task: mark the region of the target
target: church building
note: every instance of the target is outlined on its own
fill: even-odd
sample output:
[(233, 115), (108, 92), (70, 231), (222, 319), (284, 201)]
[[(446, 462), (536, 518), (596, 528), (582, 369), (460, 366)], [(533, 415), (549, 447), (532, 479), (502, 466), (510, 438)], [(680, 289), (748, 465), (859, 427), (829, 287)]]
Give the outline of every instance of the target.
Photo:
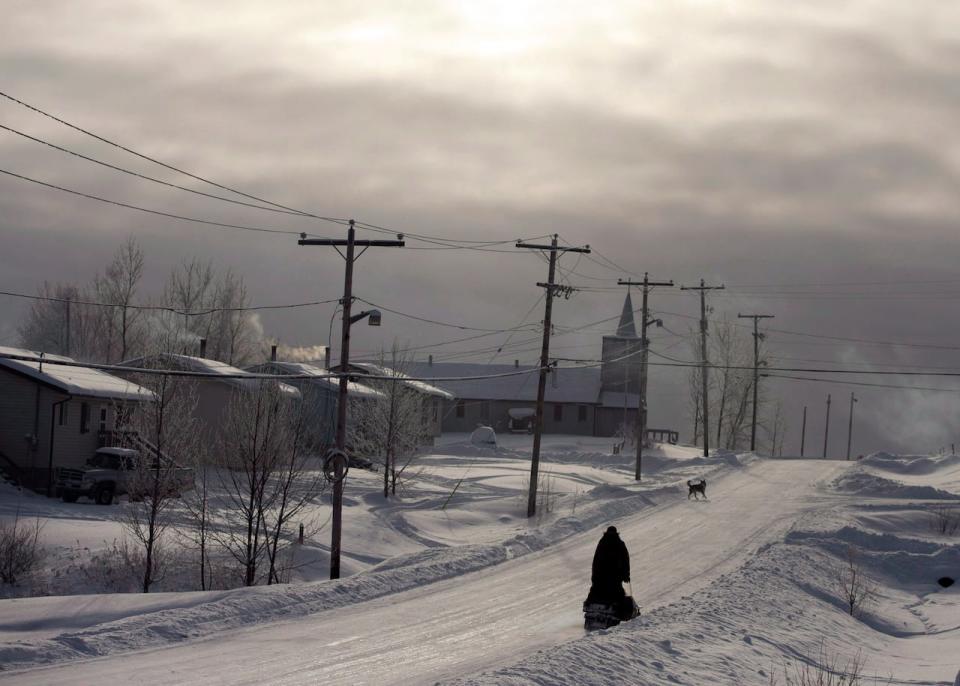
[[(640, 392), (641, 340), (637, 334), (631, 297), (628, 292), (615, 332), (602, 338), (601, 363), (594, 366), (561, 366), (552, 369), (547, 378), (544, 412), (544, 433), (602, 436), (621, 436), (625, 426), (631, 436), (637, 421)], [(405, 373), (414, 378), (431, 378), (433, 384), (449, 392), (454, 397), (443, 401), (441, 427), (443, 432), (471, 432), (479, 425), (492, 426), (497, 432), (529, 431), (536, 406), (538, 375), (536, 366), (522, 365), (517, 360), (512, 364), (495, 364), (452, 362), (434, 362), (431, 357), (428, 361), (410, 362), (404, 366)], [(451, 377), (489, 377), (469, 380), (450, 380)]]

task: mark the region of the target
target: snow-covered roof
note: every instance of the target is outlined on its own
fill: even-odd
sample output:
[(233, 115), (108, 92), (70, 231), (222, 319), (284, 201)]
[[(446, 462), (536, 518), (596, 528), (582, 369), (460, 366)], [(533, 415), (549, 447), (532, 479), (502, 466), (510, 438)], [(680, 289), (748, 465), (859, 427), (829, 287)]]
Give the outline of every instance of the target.
[[(520, 401), (529, 402), (537, 400), (538, 374), (536, 367), (498, 364), (436, 362), (414, 362), (406, 364), (406, 371), (411, 376), (434, 379), (433, 383), (460, 399)], [(600, 392), (600, 369), (596, 368), (561, 367), (554, 370), (548, 375), (545, 399), (550, 402), (597, 404)], [(489, 378), (470, 380), (448, 380), (444, 377), (461, 377), (466, 376), (484, 376)], [(507, 376), (514, 372), (527, 372)]]
[(446, 390), (422, 381), (415, 380), (421, 374), (415, 373), (408, 374), (383, 366), (366, 362), (351, 362), (350, 366), (358, 368), (373, 376), (385, 376), (394, 377), (407, 386), (425, 394), (440, 397), (444, 399), (451, 400), (456, 396)]
[[(137, 384), (97, 369), (51, 364), (50, 361), (75, 362), (72, 358), (57, 355), (43, 354), (43, 363), (0, 357), (0, 367), (30, 378), (73, 396), (104, 398), (120, 400), (151, 401), (155, 398), (151, 391)], [(40, 357), (40, 353), (23, 349), (0, 346), (0, 355), (10, 355)]]
[[(120, 364), (123, 366), (198, 372), (211, 375), (211, 380), (223, 382), (244, 390), (256, 390), (259, 386), (261, 380), (256, 378), (241, 378), (249, 376), (254, 377), (252, 373), (220, 361), (186, 355), (170, 353), (157, 354), (125, 361)], [(293, 397), (300, 397), (300, 391), (290, 384), (279, 383), (280, 391)]]
[[(265, 363), (246, 368), (249, 372), (300, 375), (308, 375), (315, 378), (298, 380), (328, 388), (335, 393), (339, 390), (339, 379), (329, 376), (330, 370), (303, 362), (271, 361)], [(350, 381), (348, 385), (348, 395), (356, 397), (366, 397), (370, 398), (383, 397), (383, 394), (365, 385)], [(291, 384), (296, 385), (296, 380), (291, 380)]]

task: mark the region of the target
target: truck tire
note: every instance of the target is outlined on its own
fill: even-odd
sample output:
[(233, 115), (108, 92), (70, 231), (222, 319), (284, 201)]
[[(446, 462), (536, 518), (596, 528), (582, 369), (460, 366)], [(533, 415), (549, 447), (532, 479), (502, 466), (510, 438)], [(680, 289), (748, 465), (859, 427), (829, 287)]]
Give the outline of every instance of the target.
[(62, 500), (67, 503), (73, 503), (77, 502), (78, 498), (78, 494), (74, 491), (64, 490), (62, 493)]
[(97, 504), (102, 505), (112, 505), (114, 494), (114, 487), (111, 485), (105, 485), (98, 488), (95, 494), (94, 498)]

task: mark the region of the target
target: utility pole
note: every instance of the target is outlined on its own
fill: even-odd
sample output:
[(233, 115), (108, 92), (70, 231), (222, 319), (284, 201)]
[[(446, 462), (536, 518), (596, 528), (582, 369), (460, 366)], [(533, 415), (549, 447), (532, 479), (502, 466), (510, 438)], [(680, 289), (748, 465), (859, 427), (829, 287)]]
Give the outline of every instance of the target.
[(804, 457), (805, 441), (805, 433), (807, 414), (807, 406), (805, 405), (803, 409), (802, 428), (801, 436), (800, 457)]
[(660, 327), (663, 321), (656, 319), (650, 319), (648, 309), (648, 297), (650, 289), (657, 286), (674, 287), (673, 281), (649, 281), (648, 273), (645, 272), (643, 282), (618, 279), (618, 285), (635, 286), (642, 286), (641, 351), (641, 358), (636, 446), (635, 480), (640, 481), (642, 469), (642, 447), (645, 436), (647, 421), (647, 388), (649, 341), (646, 334), (648, 325), (656, 323)]
[(823, 458), (827, 458), (827, 451), (829, 428), (830, 412), (831, 400), (831, 396), (832, 395), (828, 394), (826, 405), (826, 417), (824, 439)]
[[(376, 310), (363, 312), (351, 317), (353, 274), (354, 262), (370, 247), (401, 247), (405, 245), (402, 234), (398, 234), (398, 240), (355, 240), (355, 221), (350, 219), (347, 240), (331, 239), (307, 239), (306, 234), (302, 234), (298, 244), (311, 246), (316, 245), (333, 246), (345, 261), (344, 295), (340, 302), (342, 309), (341, 348), (339, 388), (335, 442), (338, 451), (345, 451), (346, 441), (346, 422), (348, 395), (349, 356), (350, 348), (350, 328), (352, 324), (369, 315), (371, 325), (379, 325), (379, 314)], [(332, 498), (332, 523), (331, 538), (330, 579), (338, 579), (340, 575), (342, 516), (342, 506), (344, 483), (344, 466), (337, 461)], [(363, 248), (359, 255), (355, 254), (355, 247)], [(346, 250), (345, 254), (339, 250), (340, 246), (344, 246)]]
[(701, 361), (702, 395), (703, 406), (702, 411), (703, 416), (704, 446), (703, 451), (704, 457), (709, 457), (709, 431), (708, 376), (707, 345), (707, 333), (708, 325), (706, 315), (705, 295), (708, 290), (721, 290), (726, 287), (722, 284), (718, 286), (707, 286), (702, 278), (698, 287), (687, 287), (681, 286), (681, 290), (694, 290), (700, 292), (701, 308), (701, 319), (700, 323), (701, 333)]
[(583, 253), (591, 253), (589, 245), (582, 248), (558, 246), (558, 235), (554, 233), (550, 245), (542, 245), (517, 242), (515, 247), (549, 252), (549, 262), (548, 279), (546, 283), (537, 282), (537, 286), (545, 289), (545, 308), (536, 411), (528, 497), (527, 516), (532, 518), (536, 512), (536, 498), (544, 407), (546, 380), (549, 364), (549, 350), (553, 296), (560, 293), (568, 298), (574, 289), (568, 286), (563, 286), (554, 282), (558, 255), (568, 252)]
[(759, 341), (766, 336), (758, 332), (758, 323), (760, 319), (774, 318), (774, 315), (756, 314), (748, 314), (746, 315), (738, 313), (738, 318), (745, 319), (752, 319), (754, 327), (753, 337), (754, 341), (754, 368), (753, 391), (752, 421), (751, 436), (751, 452), (755, 452), (756, 448), (756, 435), (758, 403), (759, 365)]
[(72, 298), (70, 294), (67, 294), (65, 301), (65, 328), (64, 355), (68, 357), (71, 356), (71, 304)]
[(847, 444), (846, 461), (850, 460), (852, 436), (852, 427), (854, 403), (858, 402), (858, 397), (857, 399), (852, 391), (850, 397), (850, 406), (848, 428), (848, 440)]

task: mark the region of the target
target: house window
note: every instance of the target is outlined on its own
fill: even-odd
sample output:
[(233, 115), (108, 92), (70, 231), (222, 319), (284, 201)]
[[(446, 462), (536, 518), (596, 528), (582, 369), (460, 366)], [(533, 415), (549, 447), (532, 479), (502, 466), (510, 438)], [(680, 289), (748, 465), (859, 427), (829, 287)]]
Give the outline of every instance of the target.
[(584, 405), (580, 405), (578, 408), (578, 422), (587, 422), (587, 407)]
[(463, 418), (465, 415), (465, 404), (463, 400), (458, 400), (456, 406), (456, 410), (455, 414), (457, 418)]
[(563, 408), (562, 404), (554, 404), (553, 414), (553, 418), (555, 422), (561, 422), (563, 418)]
[(88, 433), (90, 430), (90, 408), (88, 403), (81, 403), (80, 422), (80, 434)]
[(61, 402), (58, 406), (58, 425), (63, 426), (67, 423), (68, 419), (67, 409), (68, 402)]
[(99, 421), (99, 430), (101, 433), (106, 432), (107, 428), (107, 408), (104, 404), (100, 406)]

